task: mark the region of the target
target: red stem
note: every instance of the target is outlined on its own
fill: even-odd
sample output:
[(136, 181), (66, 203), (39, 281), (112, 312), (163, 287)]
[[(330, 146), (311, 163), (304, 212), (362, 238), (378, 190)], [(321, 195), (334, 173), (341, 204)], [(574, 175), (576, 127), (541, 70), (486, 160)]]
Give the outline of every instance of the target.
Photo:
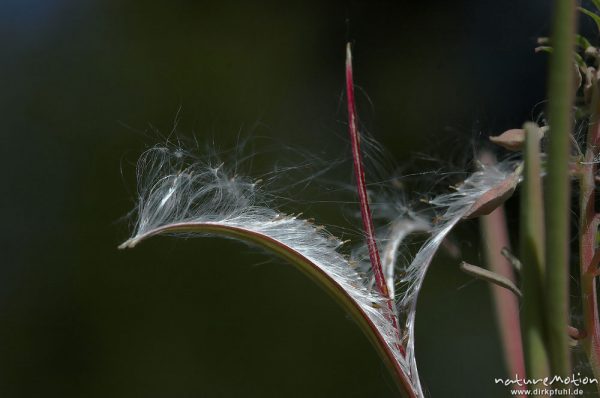
[[(360, 135), (356, 123), (357, 116), (354, 91), (351, 48), (348, 42), (346, 54), (346, 84), (348, 115), (348, 121), (352, 152), (354, 171), (356, 180), (361, 212), (362, 221), (365, 234), (372, 268), (376, 285), (379, 291), (383, 296), (388, 298), (387, 305), (393, 315), (395, 313), (394, 308), (393, 298), (389, 297), (389, 293), (383, 271), (375, 237), (374, 227), (368, 199), (363, 162), (360, 147)], [(392, 315), (390, 319), (399, 336), (399, 330), (396, 317)], [(404, 353), (404, 348), (400, 346), (401, 351)]]
[[(491, 285), (491, 289), (496, 312), (498, 327), (503, 348), (506, 368), (510, 376), (516, 376), (520, 378), (526, 377), (524, 355), (522, 344), (521, 326), (519, 314), (519, 300), (513, 293), (499, 286)], [(490, 270), (515, 282), (515, 278), (513, 268), (505, 257), (501, 255), (502, 247), (510, 247), (510, 242), (504, 207), (500, 206), (489, 214), (480, 218), (480, 222), (487, 265)], [(484, 152), (478, 157), (483, 164), (493, 164), (497, 161), (490, 152)], [(523, 391), (519, 396), (523, 396), (526, 386), (515, 386), (515, 390)]]
[(600, 320), (598, 309), (596, 286), (598, 255), (596, 247), (596, 234), (598, 229), (599, 221), (595, 208), (595, 180), (596, 168), (594, 161), (600, 147), (600, 126), (599, 122), (600, 108), (599, 92), (596, 92), (592, 101), (592, 116), (588, 131), (584, 163), (581, 167), (580, 182), (581, 209), (580, 222), (580, 277), (583, 305), (584, 325), (586, 336), (582, 342), (595, 375), (598, 378), (600, 371)]

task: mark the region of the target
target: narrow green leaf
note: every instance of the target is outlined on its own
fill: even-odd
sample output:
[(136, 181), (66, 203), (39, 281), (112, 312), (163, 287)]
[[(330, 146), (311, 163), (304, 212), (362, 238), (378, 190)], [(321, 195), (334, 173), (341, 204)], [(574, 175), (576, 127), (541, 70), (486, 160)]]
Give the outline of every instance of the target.
[(535, 48), (536, 53), (537, 52), (543, 52), (551, 54), (553, 52), (553, 48), (550, 46), (539, 46)]
[(587, 68), (587, 65), (584, 59), (577, 53), (573, 53), (574, 58), (577, 65), (578, 66), (584, 70)]
[(592, 47), (591, 43), (583, 36), (578, 34), (576, 36), (576, 42), (577, 46), (578, 46), (585, 51), (587, 48)]
[[(600, 16), (584, 8), (580, 7), (578, 7), (578, 10), (582, 13), (592, 18), (596, 25), (596, 26), (600, 32)], [(597, 1), (598, 3), (598, 0), (595, 0), (594, 2), (595, 6)], [(563, 0), (561, 1), (565, 1), (567, 0)]]

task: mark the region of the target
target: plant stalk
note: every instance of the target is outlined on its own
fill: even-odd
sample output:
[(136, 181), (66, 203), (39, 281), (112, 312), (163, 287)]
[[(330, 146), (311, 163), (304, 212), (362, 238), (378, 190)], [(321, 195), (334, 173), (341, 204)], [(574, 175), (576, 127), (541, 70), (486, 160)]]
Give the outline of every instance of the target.
[[(490, 287), (495, 308), (497, 323), (504, 354), (505, 365), (508, 375), (522, 378), (526, 376), (519, 313), (519, 298), (500, 286), (490, 284)], [(480, 218), (480, 226), (483, 238), (485, 258), (488, 268), (493, 272), (503, 276), (515, 284), (515, 278), (513, 268), (509, 262), (501, 253), (503, 249), (509, 247), (510, 243), (504, 208), (500, 206), (491, 213)], [(484, 164), (496, 161), (490, 153), (485, 152), (480, 155), (480, 159)]]
[(544, 301), (545, 251), (544, 209), (542, 195), (542, 190), (540, 158), (540, 137), (539, 128), (534, 123), (524, 123), (525, 135), (524, 167), (520, 209), (520, 259), (522, 263), (521, 273), (523, 298), (521, 319), (522, 323), (522, 335), (527, 376), (538, 380), (550, 375), (550, 367), (544, 330)]
[(600, 320), (598, 310), (596, 279), (598, 267), (598, 249), (596, 243), (596, 236), (599, 224), (599, 219), (595, 207), (595, 178), (597, 167), (594, 161), (598, 155), (600, 146), (600, 93), (596, 82), (592, 90), (591, 116), (589, 122), (584, 160), (579, 169), (580, 201), (580, 215), (579, 244), (580, 258), (580, 280), (582, 299), (584, 329), (586, 336), (581, 342), (590, 363), (594, 376), (600, 379)]
[(547, 261), (546, 278), (546, 320), (551, 368), (554, 374), (565, 377), (571, 374), (571, 364), (569, 352), (569, 342), (565, 327), (569, 322), (569, 242), (570, 186), (569, 167), (570, 141), (572, 129), (572, 109), (574, 97), (573, 66), (573, 54), (575, 42), (576, 16), (576, 0), (555, 0), (551, 42), (553, 46), (553, 52), (550, 57), (548, 108), (550, 129), (548, 149), (546, 204), (546, 257)]
[[(369, 205), (363, 162), (360, 147), (360, 134), (357, 127), (357, 116), (354, 92), (351, 46), (349, 42), (346, 48), (346, 65), (345, 69), (349, 132), (352, 150), (353, 165), (360, 205), (362, 221), (368, 248), (372, 270), (374, 275), (375, 282), (379, 292), (384, 296), (388, 298), (387, 304), (391, 314), (395, 314), (394, 298), (390, 297), (383, 271), (375, 237), (375, 232)], [(391, 316), (390, 320), (396, 330), (400, 343), (400, 333), (397, 320), (395, 316)], [(404, 355), (404, 348), (398, 342), (398, 346)]]

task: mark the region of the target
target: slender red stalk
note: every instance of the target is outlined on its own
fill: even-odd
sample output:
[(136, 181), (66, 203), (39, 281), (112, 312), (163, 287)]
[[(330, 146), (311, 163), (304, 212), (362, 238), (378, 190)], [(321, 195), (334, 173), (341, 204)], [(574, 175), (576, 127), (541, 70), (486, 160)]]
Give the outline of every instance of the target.
[[(388, 298), (387, 305), (393, 315), (395, 313), (394, 308), (393, 297), (390, 297), (383, 271), (375, 237), (375, 233), (368, 198), (362, 157), (360, 147), (360, 134), (357, 127), (357, 116), (354, 91), (351, 48), (348, 42), (346, 54), (346, 84), (348, 115), (348, 122), (352, 151), (353, 163), (360, 205), (362, 221), (365, 234), (372, 268), (376, 285), (380, 293), (384, 296)], [(398, 324), (395, 316), (392, 316), (390, 320), (399, 334)], [(404, 354), (404, 349), (400, 347)]]
[[(492, 294), (496, 311), (497, 324), (504, 353), (505, 365), (509, 375), (521, 378), (526, 378), (524, 355), (522, 344), (521, 325), (519, 314), (519, 300), (513, 293), (499, 286), (491, 285)], [(508, 261), (501, 253), (502, 247), (510, 247), (510, 242), (504, 207), (500, 206), (491, 213), (480, 218), (480, 222), (483, 238), (486, 261), (490, 270), (515, 282), (515, 277), (513, 268)], [(483, 152), (479, 158), (483, 164), (495, 164), (495, 157), (490, 152)], [(521, 390), (521, 398), (527, 386), (515, 386), (515, 390)]]
[(596, 287), (596, 280), (598, 267), (599, 253), (596, 243), (596, 233), (598, 229), (599, 221), (595, 208), (595, 177), (597, 169), (594, 161), (597, 157), (600, 146), (600, 93), (596, 87), (593, 94), (592, 105), (592, 115), (587, 136), (587, 142), (584, 163), (581, 167), (580, 186), (580, 277), (583, 305), (584, 325), (586, 336), (582, 342), (595, 376), (598, 377), (600, 373), (600, 317), (598, 311), (598, 307)]
[[(517, 297), (509, 291), (498, 286), (491, 286), (492, 289), (501, 338), (505, 352), (506, 365), (510, 375), (517, 375), (525, 378), (525, 368), (523, 354), (519, 313), (519, 303)], [(500, 253), (502, 248), (510, 245), (504, 207), (500, 206), (490, 214), (481, 218), (482, 231), (486, 245), (486, 256), (489, 268), (496, 273), (506, 277), (514, 283), (515, 279), (513, 269), (506, 259)]]
[(361, 212), (362, 221), (366, 237), (369, 254), (376, 284), (379, 291), (384, 296), (389, 297), (389, 293), (387, 287), (375, 238), (374, 228), (368, 198), (362, 157), (360, 147), (360, 139), (356, 121), (356, 115), (357, 115), (355, 102), (352, 63), (350, 44), (348, 43), (346, 56), (346, 83), (349, 131), (351, 142), (354, 171), (356, 180)]

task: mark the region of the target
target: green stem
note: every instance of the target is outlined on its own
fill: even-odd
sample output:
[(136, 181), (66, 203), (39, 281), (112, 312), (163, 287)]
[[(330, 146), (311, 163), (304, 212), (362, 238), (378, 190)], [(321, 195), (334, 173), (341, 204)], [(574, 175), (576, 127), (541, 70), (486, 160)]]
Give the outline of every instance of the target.
[(571, 373), (568, 336), (565, 327), (569, 322), (568, 310), (569, 304), (569, 243), (570, 183), (568, 163), (570, 152), (570, 139), (572, 128), (572, 106), (574, 97), (573, 66), (573, 53), (575, 41), (575, 16), (576, 4), (575, 0), (554, 0), (554, 16), (551, 40), (554, 50), (550, 57), (549, 86), (549, 103), (548, 108), (550, 128), (548, 151), (546, 206), (546, 228), (547, 233), (546, 246), (547, 269), (546, 274), (546, 317), (551, 367), (554, 374), (566, 376)]
[(523, 265), (522, 270), (522, 333), (526, 370), (529, 378), (542, 379), (548, 376), (550, 370), (548, 354), (545, 341), (544, 324), (544, 302), (543, 287), (545, 274), (544, 207), (543, 208), (539, 143), (540, 139), (539, 127), (532, 123), (525, 123), (524, 128), (525, 132), (524, 175), (521, 197), (520, 236), (520, 258)]

